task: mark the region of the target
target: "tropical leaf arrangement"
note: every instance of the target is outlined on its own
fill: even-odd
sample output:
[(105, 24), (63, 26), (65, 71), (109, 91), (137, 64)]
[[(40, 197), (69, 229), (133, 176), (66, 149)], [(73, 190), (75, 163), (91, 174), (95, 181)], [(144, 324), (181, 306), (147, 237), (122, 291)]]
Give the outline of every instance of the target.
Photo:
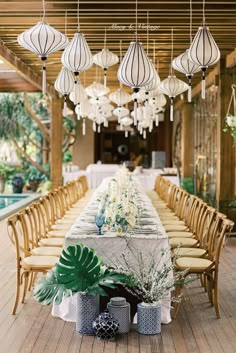
[(105, 296), (107, 294), (104, 288), (115, 288), (117, 283), (124, 284), (128, 286), (132, 286), (132, 277), (131, 275), (116, 271), (105, 266), (101, 258), (97, 256), (94, 249), (89, 248), (82, 244), (79, 244), (75, 246), (70, 246), (63, 250), (58, 263), (44, 276), (37, 281), (34, 288), (34, 298), (39, 302), (48, 305), (54, 301), (56, 304), (60, 304), (64, 298), (79, 292), (85, 293), (89, 295), (98, 295)]

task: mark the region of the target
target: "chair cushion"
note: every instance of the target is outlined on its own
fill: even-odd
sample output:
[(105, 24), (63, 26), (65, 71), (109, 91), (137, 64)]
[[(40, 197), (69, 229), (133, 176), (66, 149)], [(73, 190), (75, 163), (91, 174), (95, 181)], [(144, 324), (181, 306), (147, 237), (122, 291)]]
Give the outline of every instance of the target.
[(175, 224), (177, 225), (164, 225), (165, 231), (167, 232), (178, 231), (182, 231), (187, 230), (187, 226), (185, 225), (181, 225)]
[(207, 253), (205, 249), (198, 248), (194, 248), (194, 247), (192, 248), (182, 248), (174, 249), (173, 253), (178, 257), (201, 257), (205, 255)]
[(167, 220), (162, 220), (162, 224), (165, 225), (185, 225), (185, 222), (181, 220), (175, 219), (171, 219)]
[(37, 247), (33, 249), (32, 249), (31, 253), (33, 254), (31, 255), (46, 256), (58, 256), (58, 258), (61, 254), (62, 249), (59, 247)]
[(42, 246), (51, 246), (62, 247), (64, 244), (64, 238), (44, 238), (40, 240), (39, 245)]
[(190, 257), (182, 257), (176, 260), (176, 265), (178, 269), (183, 270), (189, 268), (191, 272), (200, 272), (208, 268), (213, 262), (207, 259), (198, 258)]
[(61, 230), (54, 230), (50, 231), (47, 233), (47, 237), (52, 238), (52, 237), (55, 238), (64, 238), (66, 233), (67, 233), (68, 230), (63, 230), (63, 229)]
[(184, 232), (178, 231), (180, 232), (171, 232), (167, 233), (168, 237), (171, 238), (193, 238), (193, 233), (191, 232), (186, 232), (182, 231)]
[(55, 230), (64, 230), (65, 232), (69, 230), (71, 228), (71, 224), (56, 224), (52, 226), (52, 229)]
[(196, 239), (190, 238), (172, 238), (168, 240), (172, 248), (181, 247), (192, 247), (196, 245), (197, 245), (198, 241)]
[(58, 257), (54, 256), (31, 256), (24, 258), (22, 261), (22, 266), (25, 268), (38, 268), (49, 269), (55, 265), (58, 261)]

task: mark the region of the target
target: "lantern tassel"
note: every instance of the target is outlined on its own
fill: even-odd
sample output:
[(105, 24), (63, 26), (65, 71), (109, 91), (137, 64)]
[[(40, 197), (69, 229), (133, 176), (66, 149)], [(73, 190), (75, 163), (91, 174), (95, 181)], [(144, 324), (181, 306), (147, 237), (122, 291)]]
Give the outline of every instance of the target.
[(96, 132), (100, 133), (101, 131), (101, 127), (102, 126), (98, 125), (98, 131)]
[(135, 97), (134, 102), (134, 126), (138, 125), (137, 124), (137, 100)]
[(188, 95), (188, 102), (191, 103), (192, 99), (192, 88), (191, 77), (189, 77), (189, 81), (188, 86), (189, 84)]
[(149, 125), (149, 132), (152, 132), (153, 126), (153, 122), (154, 121), (150, 120)]
[(206, 83), (205, 82), (205, 70), (207, 69), (203, 68), (202, 69), (202, 95), (201, 93), (202, 99), (205, 99)]
[(174, 112), (173, 105), (174, 99), (175, 98), (171, 97), (170, 112), (170, 121), (173, 122), (174, 118)]
[(93, 125), (93, 131), (96, 132), (96, 122), (94, 120)]
[(104, 86), (106, 89), (107, 85), (107, 70), (108, 69), (104, 68)]
[(156, 128), (159, 124), (159, 115), (157, 114), (155, 118), (155, 122)]
[(146, 129), (143, 129), (143, 138), (146, 139)]
[(46, 65), (44, 61), (43, 65), (42, 80), (42, 92), (44, 96), (46, 93)]
[(125, 134), (125, 138), (128, 138), (128, 131), (126, 129)]
[(74, 88), (74, 105), (76, 106), (78, 103), (77, 91), (78, 83), (77, 77), (79, 74), (80, 73), (76, 72), (73, 74), (75, 75)]
[(63, 117), (64, 115), (66, 118), (67, 114), (67, 103), (66, 96), (65, 94), (64, 99), (63, 113)]
[(86, 133), (86, 128), (85, 119), (83, 119), (82, 128), (82, 135), (84, 136)]

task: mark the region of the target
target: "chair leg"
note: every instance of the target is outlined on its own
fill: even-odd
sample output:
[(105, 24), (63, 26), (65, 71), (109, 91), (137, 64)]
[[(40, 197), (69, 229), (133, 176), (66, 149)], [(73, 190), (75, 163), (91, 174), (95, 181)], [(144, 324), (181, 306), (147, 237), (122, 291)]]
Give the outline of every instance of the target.
[(27, 290), (28, 286), (29, 278), (29, 272), (24, 272), (23, 276), (24, 282), (23, 291), (21, 303), (24, 303)]
[(215, 274), (215, 278), (213, 280), (214, 296), (214, 305), (217, 318), (218, 319), (220, 319), (220, 311), (218, 299), (218, 274)]
[(12, 315), (15, 315), (16, 314), (16, 310), (19, 302), (20, 288), (21, 284), (20, 273), (20, 269), (17, 269), (16, 278), (16, 287), (15, 300), (12, 311)]
[(213, 286), (212, 279), (211, 277), (207, 277), (207, 291), (209, 300), (212, 306), (213, 306)]
[(172, 314), (173, 319), (176, 319), (179, 309), (180, 305), (181, 297), (181, 295), (183, 291), (183, 285), (178, 285), (180, 284), (176, 285), (175, 290), (175, 295), (174, 297), (176, 298), (174, 302), (173, 303), (174, 310), (173, 312), (173, 316)]

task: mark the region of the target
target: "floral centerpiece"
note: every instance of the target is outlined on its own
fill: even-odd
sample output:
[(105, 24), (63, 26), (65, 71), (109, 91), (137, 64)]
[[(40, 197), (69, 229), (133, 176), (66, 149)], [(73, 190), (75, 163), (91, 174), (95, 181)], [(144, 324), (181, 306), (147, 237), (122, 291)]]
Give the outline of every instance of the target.
[(100, 199), (99, 211), (98, 212), (103, 214), (105, 223), (110, 229), (116, 229), (119, 235), (123, 233), (128, 229), (132, 229), (135, 225), (138, 217), (137, 194), (135, 188), (135, 186), (129, 171), (125, 168), (121, 168), (116, 175), (109, 183), (107, 189)]

